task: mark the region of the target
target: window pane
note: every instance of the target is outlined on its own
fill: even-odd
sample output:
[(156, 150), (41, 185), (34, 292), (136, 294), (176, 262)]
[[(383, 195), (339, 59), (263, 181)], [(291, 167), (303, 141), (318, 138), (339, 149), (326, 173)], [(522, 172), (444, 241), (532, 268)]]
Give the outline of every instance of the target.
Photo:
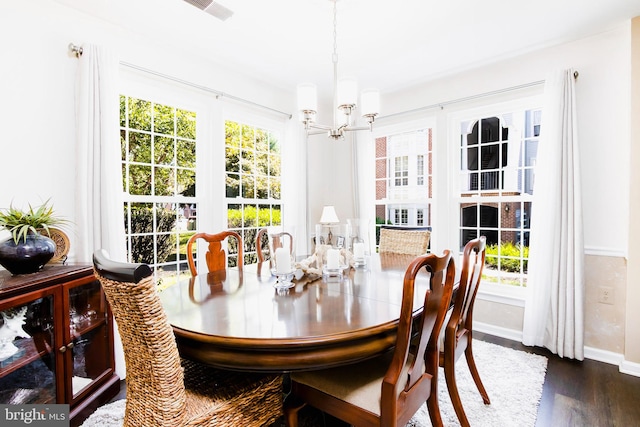
[[(196, 191), (196, 133), (196, 116), (194, 112), (178, 110), (171, 106), (123, 96), (121, 98), (121, 134), (127, 138), (126, 148), (128, 155), (123, 160), (123, 175), (126, 179), (125, 225), (128, 257), (131, 262), (145, 262), (153, 267), (157, 282), (165, 284), (176, 281), (181, 271), (187, 270), (185, 245), (189, 237), (193, 234), (197, 224), (196, 217), (197, 205), (194, 201), (185, 204), (185, 198), (194, 198)], [(153, 203), (140, 203), (141, 195), (146, 200), (153, 199)]]
[(188, 139), (195, 140), (196, 136), (196, 114), (193, 112), (178, 109), (176, 110), (177, 126), (177, 130), (176, 135), (179, 137)]
[(129, 98), (128, 123), (128, 127), (131, 129), (135, 129), (150, 132), (151, 130), (151, 102), (133, 98)]
[(154, 160), (155, 164), (161, 164), (168, 165), (174, 163), (174, 142), (173, 138), (154, 136)]
[(147, 163), (151, 163), (151, 136), (152, 135), (138, 132), (130, 131), (129, 134), (129, 162)]
[[(248, 124), (227, 121), (225, 125), (226, 131), (226, 193), (228, 205), (228, 226), (241, 234), (244, 238), (250, 240), (244, 242), (245, 250), (245, 264), (256, 262), (255, 247), (255, 235), (260, 227), (271, 225), (279, 223), (281, 206), (278, 202), (281, 197), (281, 167), (280, 144), (276, 135), (268, 130), (255, 127)], [(233, 265), (238, 260), (232, 255), (229, 259), (229, 266)], [(256, 200), (268, 202), (256, 204)]]
[(533, 191), (534, 171), (539, 141), (535, 137), (539, 132), (539, 110), (507, 112), (498, 116), (482, 117), (460, 123), (461, 134), (460, 171), (460, 249), (470, 240), (479, 236), (485, 236), (487, 241), (486, 267), (483, 279), (498, 284), (526, 286), (530, 217), (532, 203), (530, 197)]
[(154, 104), (154, 132), (163, 134), (174, 135), (174, 109), (169, 106), (166, 106), (158, 104)]

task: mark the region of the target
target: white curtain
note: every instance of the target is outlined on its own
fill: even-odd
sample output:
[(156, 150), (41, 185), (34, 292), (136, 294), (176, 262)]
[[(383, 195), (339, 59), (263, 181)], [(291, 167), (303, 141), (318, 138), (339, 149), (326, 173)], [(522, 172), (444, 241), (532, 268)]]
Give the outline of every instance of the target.
[(575, 101), (575, 79), (573, 70), (564, 70), (553, 74), (545, 81), (545, 103), (542, 115), (540, 140), (537, 159), (533, 206), (527, 289), (528, 293), (525, 309), (522, 344), (546, 347), (558, 356), (584, 360), (584, 254), (580, 174)]
[(76, 223), (78, 228), (77, 261), (91, 263), (94, 250), (102, 248), (106, 249), (114, 260), (126, 261), (120, 151), (118, 74), (119, 62), (116, 56), (104, 47), (85, 44), (79, 62), (76, 80), (76, 130), (77, 134)]

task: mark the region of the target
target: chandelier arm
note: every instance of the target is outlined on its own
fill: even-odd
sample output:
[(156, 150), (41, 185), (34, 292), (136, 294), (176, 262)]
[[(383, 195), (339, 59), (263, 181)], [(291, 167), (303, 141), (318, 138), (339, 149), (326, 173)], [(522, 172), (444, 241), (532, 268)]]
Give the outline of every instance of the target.
[(332, 126), (324, 125), (313, 123), (311, 125), (311, 123), (307, 126), (310, 128), (316, 129), (323, 130), (323, 131), (330, 130), (333, 128)]
[(370, 127), (368, 126), (353, 126), (355, 127), (348, 126), (344, 126), (340, 128), (344, 131), (355, 131), (366, 130), (370, 130)]
[(307, 135), (315, 135), (324, 134), (326, 135), (328, 130), (330, 130), (330, 128), (324, 130), (320, 130), (310, 131), (312, 130), (307, 131)]

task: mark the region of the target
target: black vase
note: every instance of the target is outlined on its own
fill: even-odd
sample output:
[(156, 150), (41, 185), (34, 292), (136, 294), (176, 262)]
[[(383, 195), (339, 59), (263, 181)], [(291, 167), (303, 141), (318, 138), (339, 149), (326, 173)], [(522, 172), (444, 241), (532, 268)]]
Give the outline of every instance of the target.
[(11, 273), (14, 275), (34, 273), (42, 269), (47, 262), (55, 255), (56, 245), (54, 241), (48, 237), (34, 234), (28, 234), (26, 240), (21, 237), (16, 245), (12, 237), (0, 243), (0, 264)]

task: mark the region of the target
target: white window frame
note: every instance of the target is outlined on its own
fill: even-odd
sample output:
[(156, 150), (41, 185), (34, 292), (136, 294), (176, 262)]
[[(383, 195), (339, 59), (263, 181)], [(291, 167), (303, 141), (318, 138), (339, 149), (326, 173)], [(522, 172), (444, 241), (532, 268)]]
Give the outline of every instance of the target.
[[(220, 114), (222, 132), (220, 136), (222, 142), (221, 146), (216, 148), (219, 160), (216, 164), (219, 172), (216, 179), (222, 196), (222, 202), (220, 206), (224, 206), (224, 209), (219, 209), (219, 221), (223, 224), (221, 229), (227, 229), (227, 204), (281, 204), (281, 223), (288, 225), (293, 224), (289, 228), (294, 228), (297, 220), (292, 211), (292, 194), (295, 194), (295, 180), (287, 179), (292, 173), (290, 165), (294, 161), (297, 150), (291, 148), (290, 138), (288, 138), (286, 122), (281, 115), (274, 115), (263, 110), (229, 104), (224, 106)], [(281, 178), (280, 199), (244, 199), (241, 195), (235, 199), (227, 198), (225, 192), (226, 165), (225, 160), (225, 121), (231, 121), (266, 130), (276, 135), (280, 144), (281, 160)]]
[[(461, 174), (460, 135), (460, 126), (462, 122), (479, 118), (496, 117), (506, 113), (534, 109), (542, 109), (543, 99), (541, 95), (524, 97), (510, 101), (495, 103), (489, 103), (485, 106), (460, 110), (447, 116), (449, 149), (448, 156), (452, 163), (448, 179), (452, 190), (449, 206), (449, 211), (457, 221), (451, 223), (447, 241), (448, 247), (455, 248), (460, 246), (460, 204), (464, 201), (478, 201), (489, 202), (481, 197), (464, 198), (459, 195), (462, 184), (460, 178)], [(480, 298), (497, 302), (520, 306), (524, 306), (525, 301), (527, 288), (484, 282), (479, 291)], [(521, 197), (503, 196), (502, 200), (506, 202), (520, 200), (533, 201), (531, 194)]]
[[(151, 196), (123, 194), (123, 201), (128, 202), (151, 203), (174, 202), (179, 203), (190, 202), (196, 204), (198, 211), (198, 228), (205, 228), (212, 227), (209, 219), (215, 203), (208, 197), (212, 189), (211, 168), (205, 166), (211, 161), (212, 155), (211, 147), (213, 135), (211, 131), (213, 126), (215, 97), (211, 94), (199, 91), (194, 91), (193, 87), (188, 87), (151, 74), (140, 74), (126, 67), (121, 67), (119, 94), (150, 101), (160, 104), (196, 112), (196, 196), (187, 200), (181, 196)], [(170, 282), (174, 279), (168, 278), (163, 282)], [(160, 283), (162, 287), (171, 283)], [(155, 271), (156, 277), (159, 271)]]

